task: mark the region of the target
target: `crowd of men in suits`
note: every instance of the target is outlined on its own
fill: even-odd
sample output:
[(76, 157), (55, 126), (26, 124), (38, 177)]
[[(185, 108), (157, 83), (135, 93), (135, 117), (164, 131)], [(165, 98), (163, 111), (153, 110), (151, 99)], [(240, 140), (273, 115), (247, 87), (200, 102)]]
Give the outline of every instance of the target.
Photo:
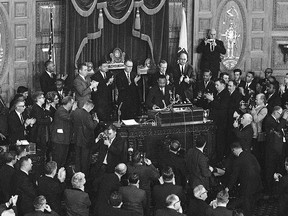
[[(0, 171), (0, 193), (1, 202), (5, 202), (4, 209), (17, 206), (18, 215), (41, 215), (45, 213), (55, 215), (96, 215), (164, 215), (180, 215), (184, 213), (191, 215), (220, 215), (225, 214), (232, 215), (232, 211), (227, 209), (243, 209), (245, 215), (251, 215), (255, 199), (263, 189), (263, 184), (267, 194), (274, 196), (274, 172), (282, 187), (287, 189), (287, 178), (283, 177), (285, 173), (283, 164), (288, 151), (285, 134), (288, 111), (288, 73), (285, 77), (283, 86), (278, 84), (271, 68), (266, 68), (264, 79), (256, 79), (254, 72), (248, 71), (243, 80), (241, 69), (235, 69), (231, 75), (223, 72), (218, 79), (220, 55), (226, 52), (223, 43), (215, 38), (215, 31), (210, 31), (210, 36), (199, 45), (198, 52), (204, 53), (201, 78), (197, 80), (196, 73), (188, 62), (188, 56), (185, 51), (179, 53), (177, 64), (171, 69), (165, 60), (161, 60), (155, 73), (149, 74), (147, 84), (148, 92), (145, 104), (148, 109), (164, 109), (176, 100), (185, 103), (192, 103), (197, 106), (210, 111), (210, 116), (216, 127), (216, 138), (212, 157), (208, 159), (205, 155), (206, 140), (204, 135), (199, 136), (194, 147), (184, 155), (180, 154), (181, 144), (176, 140), (170, 141), (168, 149), (164, 149), (159, 155), (156, 168), (149, 159), (142, 156), (140, 152), (134, 151), (131, 163), (127, 162), (127, 147), (113, 124), (108, 126), (103, 133), (94, 133), (99, 123), (113, 120), (113, 106), (116, 105), (119, 116), (123, 119), (135, 118), (140, 112), (142, 81), (143, 77), (133, 70), (133, 61), (128, 59), (124, 63), (124, 69), (114, 74), (109, 71), (107, 61), (100, 61), (96, 73), (91, 73), (90, 63), (78, 64), (78, 72), (69, 90), (65, 85), (66, 76), (55, 76), (55, 67), (52, 61), (45, 62), (45, 70), (40, 78), (41, 91), (37, 91), (30, 97), (27, 88), (20, 85), (8, 108), (0, 96), (0, 140), (2, 145), (10, 145), (10, 151), (3, 154), (5, 162)], [(27, 140), (37, 144), (37, 152), (46, 163), (33, 181), (29, 177), (33, 163), (21, 145), (21, 140)], [(224, 186), (210, 206), (206, 203), (212, 199), (208, 195), (212, 186), (211, 179), (218, 170), (216, 166), (225, 167)], [(67, 181), (66, 172), (71, 144), (74, 144), (74, 172)], [(229, 198), (228, 193), (240, 181), (240, 192), (237, 200), (228, 204)], [(282, 198), (282, 211), (285, 212), (285, 203), (287, 199)], [(217, 55), (208, 57), (204, 55), (215, 51)], [(62, 208), (61, 201), (65, 202), (65, 214)], [(111, 93), (117, 88), (117, 94)]]

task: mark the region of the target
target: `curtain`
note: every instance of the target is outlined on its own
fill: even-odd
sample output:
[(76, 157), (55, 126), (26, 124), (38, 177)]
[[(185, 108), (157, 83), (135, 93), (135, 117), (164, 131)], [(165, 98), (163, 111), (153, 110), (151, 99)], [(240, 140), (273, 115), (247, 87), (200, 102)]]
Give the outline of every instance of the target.
[[(134, 6), (135, 0), (110, 0), (106, 1), (107, 5), (103, 10), (104, 25), (102, 30), (98, 30), (98, 24), (99, 10), (95, 4), (103, 4), (103, 1), (91, 0), (66, 0), (65, 38), (64, 48), (65, 58), (64, 67), (63, 71), (69, 75), (70, 83), (74, 78), (75, 72), (75, 59), (79, 63), (81, 62), (90, 61), (94, 63), (94, 67), (98, 67), (98, 61), (103, 59), (110, 60), (108, 57), (115, 47), (119, 47), (122, 51), (126, 53), (127, 58), (131, 58), (135, 64), (143, 64), (146, 58), (153, 58), (157, 64), (162, 58), (167, 60), (168, 52), (168, 40), (169, 32), (168, 25), (169, 19), (168, 12), (168, 1), (162, 0), (145, 0), (143, 4), (143, 10), (140, 4), (139, 10), (140, 12), (141, 30), (135, 30), (134, 25), (136, 13)], [(90, 11), (90, 15), (87, 15), (86, 11)], [(95, 5), (95, 9), (92, 12), (91, 10)]]

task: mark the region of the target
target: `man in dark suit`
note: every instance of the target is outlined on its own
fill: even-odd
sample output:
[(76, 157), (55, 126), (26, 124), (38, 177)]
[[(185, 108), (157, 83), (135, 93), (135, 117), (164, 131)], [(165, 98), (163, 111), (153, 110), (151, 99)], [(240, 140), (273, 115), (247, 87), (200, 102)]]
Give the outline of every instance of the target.
[(267, 100), (266, 99), (267, 105), (268, 113), (271, 114), (275, 106), (281, 106), (281, 99), (277, 91), (276, 90), (276, 85), (275, 83), (271, 83), (269, 84), (268, 84), (267, 88), (267, 92), (266, 96)]
[(218, 74), (220, 70), (221, 54), (223, 55), (226, 54), (226, 50), (222, 41), (217, 39), (216, 38), (216, 30), (214, 29), (210, 29), (208, 33), (208, 37), (202, 40), (198, 47), (197, 46), (197, 51), (198, 53), (202, 53), (200, 65), (201, 72), (202, 71), (209, 69), (212, 73), (212, 79), (215, 80), (218, 78)]
[(194, 99), (195, 97), (194, 101), (198, 107), (202, 107), (204, 109), (209, 109), (210, 107), (208, 101), (204, 96), (204, 94), (210, 93), (214, 95), (217, 93), (214, 81), (211, 80), (212, 76), (212, 72), (210, 71), (204, 71), (203, 74), (203, 80), (197, 82), (195, 92)]
[(131, 173), (129, 177), (129, 182), (128, 186), (120, 187), (119, 190), (120, 194), (122, 194), (123, 200), (123, 209), (132, 211), (135, 215), (139, 216), (143, 216), (144, 214), (144, 210), (146, 206), (146, 194), (144, 190), (140, 189), (139, 188), (139, 178), (138, 174), (134, 173)]
[(45, 96), (47, 92), (51, 91), (55, 91), (56, 90), (55, 81), (56, 83), (55, 67), (54, 63), (51, 61), (49, 60), (44, 63), (45, 70), (46, 71), (42, 73), (40, 77), (40, 83), (41, 89), (44, 93)]
[(174, 194), (171, 194), (167, 196), (166, 201), (166, 208), (160, 209), (157, 210), (155, 216), (185, 216), (185, 214), (183, 214), (182, 205), (181, 207), (181, 202), (178, 196)]
[(259, 80), (258, 84), (259, 84), (261, 88), (261, 92), (264, 93), (266, 92), (267, 88), (272, 81), (275, 85), (277, 93), (279, 88), (279, 83), (276, 79), (272, 74), (273, 74), (273, 69), (271, 68), (266, 68), (264, 72), (265, 77), (264, 78)]
[(228, 183), (225, 189), (228, 192), (236, 183), (240, 182), (240, 197), (233, 203), (229, 203), (231, 207), (236, 208), (242, 207), (244, 211), (244, 215), (250, 216), (253, 208), (253, 203), (256, 199), (255, 198), (258, 192), (262, 191), (261, 173), (260, 166), (257, 160), (254, 155), (247, 151), (243, 151), (242, 147), (239, 141), (235, 141), (232, 145), (231, 149), (236, 158), (233, 164), (232, 170), (232, 174), (230, 175)]
[(72, 96), (72, 92), (64, 86), (64, 80), (62, 79), (57, 79), (56, 82), (56, 90), (59, 100), (60, 105), (61, 103), (63, 98), (68, 96)]
[(284, 83), (280, 85), (279, 92), (281, 99), (281, 104), (282, 108), (285, 108), (285, 105), (288, 104), (287, 101), (288, 103), (288, 73), (286, 73), (284, 79)]
[(91, 97), (92, 100), (95, 106), (95, 110), (98, 116), (100, 121), (107, 121), (111, 119), (112, 107), (112, 88), (114, 80), (114, 76), (113, 75), (109, 70), (108, 65), (106, 61), (100, 61), (99, 65), (99, 69), (91, 78), (91, 80), (94, 80), (99, 83), (96, 92), (92, 92)]
[(8, 129), (10, 142), (11, 144), (15, 144), (17, 140), (26, 140), (27, 138), (26, 128), (30, 125), (32, 125), (35, 123), (35, 119), (31, 118), (28, 118), (25, 112), (25, 101), (23, 100), (17, 100), (15, 103), (15, 110), (14, 110), (9, 113), (8, 120)]
[(94, 213), (100, 215), (104, 213), (106, 208), (108, 204), (108, 201), (110, 196), (113, 191), (118, 191), (121, 185), (120, 180), (121, 182), (121, 177), (126, 174), (127, 168), (126, 164), (120, 163), (115, 168), (115, 172), (113, 173), (107, 173), (100, 178), (94, 180), (93, 185), (93, 190), (96, 194), (96, 197), (94, 201), (95, 202), (94, 209)]
[(41, 195), (37, 197), (36, 197), (33, 203), (35, 210), (27, 214), (24, 215), (27, 216), (48, 216), (46, 215), (55, 216), (60, 216), (52, 209), (51, 208), (49, 204), (48, 206), (45, 196)]
[(211, 112), (210, 116), (211, 116), (216, 126), (216, 152), (217, 154), (216, 161), (219, 161), (223, 160), (225, 150), (227, 143), (227, 131), (229, 100), (229, 92), (227, 91), (225, 82), (221, 79), (217, 79), (215, 83), (216, 91), (217, 89), (217, 94), (213, 95), (209, 93), (204, 95), (205, 96), (211, 104), (210, 103), (211, 108)]
[(195, 195), (190, 198), (187, 214), (189, 216), (195, 216), (193, 215), (201, 216), (205, 216), (210, 215), (211, 211), (212, 208), (205, 202), (208, 196), (207, 195), (208, 191), (202, 186), (204, 185), (197, 185), (197, 186), (193, 188), (193, 195)]
[(181, 98), (182, 101), (186, 101), (188, 98), (188, 101), (193, 101), (193, 90), (196, 80), (196, 73), (193, 69), (192, 65), (191, 65), (187, 62), (188, 60), (188, 56), (187, 52), (180, 52), (179, 55), (178, 63), (175, 67), (173, 73), (174, 80), (176, 92)]
[(141, 76), (132, 71), (133, 67), (133, 63), (132, 60), (126, 60), (125, 63), (125, 69), (118, 74), (116, 78), (116, 85), (119, 92), (118, 99), (117, 103), (118, 102), (121, 113), (121, 118), (124, 119), (129, 119), (134, 118), (137, 116), (139, 109), (139, 104), (138, 87), (138, 83), (141, 78)]
[(109, 199), (109, 204), (103, 213), (98, 216), (132, 216), (133, 214), (133, 212), (126, 210), (122, 209), (121, 206), (123, 205), (122, 196), (118, 191), (114, 191), (111, 195)]
[(170, 144), (169, 145), (169, 151), (165, 150), (161, 151), (159, 155), (159, 162), (160, 170), (161, 170), (167, 166), (172, 168), (175, 175), (175, 184), (180, 185), (184, 188), (186, 187), (187, 178), (186, 180), (187, 173), (187, 169), (185, 161), (185, 158), (180, 155), (179, 154), (179, 153), (181, 149), (181, 145), (179, 141), (177, 140), (172, 140)]
[(79, 74), (76, 77), (73, 82), (73, 85), (75, 93), (75, 99), (78, 103), (78, 107), (81, 108), (82, 108), (85, 102), (91, 98), (91, 92), (93, 91), (97, 91), (98, 82), (94, 81), (91, 81), (90, 83), (90, 79), (91, 78), (87, 77), (88, 72), (87, 69), (87, 65), (84, 63), (82, 63), (78, 65), (78, 70)]
[(246, 102), (248, 102), (250, 98), (255, 98), (256, 88), (256, 84), (257, 84), (255, 80), (254, 79), (254, 72), (250, 71), (246, 73), (246, 82), (241, 84), (241, 82), (238, 87), (240, 92), (243, 96), (243, 100)]
[(238, 121), (235, 121), (233, 125), (234, 127), (234, 131), (235, 136), (239, 141), (241, 145), (243, 150), (251, 152), (251, 148), (253, 135), (254, 132), (251, 124), (253, 120), (253, 118), (250, 114), (246, 113), (241, 117), (240, 122), (241, 125), (239, 125)]
[(245, 81), (241, 79), (242, 74), (242, 70), (241, 69), (237, 69), (237, 68), (233, 70), (234, 76), (234, 80), (236, 83), (236, 88), (238, 89), (239, 86), (245, 86)]
[(17, 203), (18, 211), (19, 215), (23, 215), (27, 213), (34, 211), (33, 202), (36, 197), (36, 193), (37, 195), (33, 182), (30, 180), (29, 175), (29, 171), (32, 170), (32, 160), (26, 156), (25, 156), (20, 159), (20, 170), (18, 170), (13, 174), (12, 179), (10, 183), (11, 193), (14, 195), (19, 195), (18, 201)]
[[(37, 149), (40, 149), (43, 155), (45, 155), (48, 147), (47, 144), (49, 140), (49, 128), (52, 121), (52, 119), (49, 114), (50, 114), (50, 106), (49, 102), (45, 104), (45, 99), (43, 92), (39, 91), (38, 91), (33, 94), (34, 103), (35, 102), (32, 108), (30, 116), (36, 119), (36, 124), (32, 127), (31, 132), (31, 141), (37, 144)], [(45, 105), (45, 109), (43, 109), (43, 108), (44, 103)]]
[(229, 201), (229, 195), (227, 191), (223, 190), (217, 194), (216, 201), (216, 203), (217, 207), (211, 210), (211, 214), (208, 216), (231, 216), (233, 215), (233, 211), (226, 208), (227, 205)]
[(203, 154), (203, 151), (207, 142), (205, 137), (202, 133), (201, 135), (197, 137), (196, 144), (196, 146), (192, 148), (187, 152), (186, 159), (186, 165), (188, 170), (189, 176), (189, 183), (191, 187), (191, 188), (195, 188), (196, 186), (202, 184), (205, 188), (209, 189), (209, 178), (210, 178), (212, 174), (213, 168), (209, 166), (208, 162), (208, 158)]
[(279, 172), (279, 170), (282, 164), (283, 159), (283, 130), (286, 126), (286, 124), (288, 117), (288, 113), (286, 110), (283, 114), (283, 109), (279, 106), (275, 106), (271, 115), (267, 115), (266, 120), (265, 118), (264, 126), (266, 134), (266, 148), (265, 153), (266, 151), (265, 159), (266, 157), (265, 164), (265, 171), (266, 187), (268, 188), (268, 192), (271, 193), (273, 188), (273, 175), (275, 172)]
[(1, 95), (2, 91), (2, 89), (0, 86), (0, 145), (7, 145), (8, 143), (8, 120), (9, 110), (4, 101)]
[(161, 109), (165, 108), (170, 105), (170, 98), (172, 95), (172, 88), (168, 85), (167, 84), (166, 76), (162, 75), (161, 74), (158, 78), (158, 85), (151, 88), (148, 94), (148, 96), (146, 100), (146, 104), (149, 110), (150, 109)]
[(1, 167), (0, 172), (0, 203), (3, 203), (8, 201), (11, 194), (10, 187), (10, 185), (11, 179), (15, 171), (14, 166), (17, 160), (16, 158), (16, 154), (13, 152), (5, 152), (4, 154), (5, 164)]
[(149, 85), (149, 87), (152, 87), (158, 84), (158, 79), (160, 75), (165, 76), (167, 81), (167, 85), (173, 87), (174, 85), (173, 73), (171, 73), (168, 67), (168, 64), (166, 60), (161, 60), (159, 64), (159, 70), (158, 70), (153, 74), (151, 78), (152, 80), (151, 79), (150, 83), (148, 79)]
[(54, 161), (49, 161), (45, 166), (45, 175), (41, 176), (38, 180), (37, 183), (37, 187), (38, 195), (42, 195), (45, 196), (52, 210), (56, 212), (60, 215), (61, 215), (61, 202), (63, 194), (64, 191), (66, 187), (65, 182), (66, 172), (64, 168), (60, 168), (58, 173), (57, 178), (54, 178), (57, 173), (57, 163)]
[(84, 104), (82, 108), (79, 108), (74, 111), (72, 115), (72, 119), (74, 136), (74, 141), (72, 141), (76, 144), (76, 148), (75, 169), (78, 171), (80, 171), (87, 175), (88, 175), (90, 166), (91, 154), (91, 149), (92, 145), (94, 142), (94, 130), (98, 124), (99, 121), (97, 115), (93, 115), (93, 118), (90, 113), (90, 112), (94, 107), (94, 106), (91, 100), (87, 100)]
[(54, 118), (51, 129), (51, 140), (53, 148), (52, 156), (54, 161), (56, 161), (57, 165), (60, 167), (65, 166), (69, 148), (72, 136), (72, 122), (71, 113), (69, 113), (72, 108), (73, 112), (76, 108), (74, 101), (71, 96), (67, 96), (62, 99), (62, 106), (59, 107), (56, 112)]
[(98, 158), (96, 163), (94, 172), (96, 172), (97, 176), (101, 176), (101, 174), (106, 173), (104, 172), (110, 173), (114, 172), (115, 166), (121, 162), (126, 162), (127, 158), (124, 158), (124, 141), (119, 134), (118, 136), (117, 133), (117, 129), (114, 125), (110, 125), (107, 129), (106, 132), (100, 134), (96, 139), (96, 144), (93, 148), (93, 152), (98, 152)]
[(152, 200), (155, 207), (154, 208), (155, 210), (165, 208), (166, 206), (166, 199), (168, 195), (173, 194), (177, 195), (182, 203), (185, 203), (185, 194), (182, 186), (174, 184), (173, 182), (175, 182), (175, 177), (173, 171), (171, 167), (167, 167), (162, 170), (162, 178), (164, 182), (164, 183), (159, 185), (155, 185), (153, 188), (152, 195)]

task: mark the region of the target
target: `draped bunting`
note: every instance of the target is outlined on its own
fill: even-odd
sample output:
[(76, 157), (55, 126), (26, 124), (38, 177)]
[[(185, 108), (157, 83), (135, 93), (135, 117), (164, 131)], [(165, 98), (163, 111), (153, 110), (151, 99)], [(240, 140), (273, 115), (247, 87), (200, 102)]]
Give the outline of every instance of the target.
[[(146, 58), (150, 58), (157, 63), (161, 58), (167, 59), (168, 49), (168, 36), (169, 32), (168, 27), (168, 1), (164, 0), (142, 0), (140, 1), (134, 0), (66, 0), (66, 11), (65, 48), (65, 57), (64, 70), (74, 76), (74, 70), (78, 62), (91, 61), (96, 65), (100, 59), (106, 58), (114, 48), (118, 47), (124, 51), (128, 57), (132, 58), (136, 64), (143, 64)], [(140, 15), (140, 29), (134, 29), (137, 7)], [(102, 8), (105, 15), (100, 19), (99, 18), (99, 10)], [(98, 19), (103, 23), (98, 24)]]

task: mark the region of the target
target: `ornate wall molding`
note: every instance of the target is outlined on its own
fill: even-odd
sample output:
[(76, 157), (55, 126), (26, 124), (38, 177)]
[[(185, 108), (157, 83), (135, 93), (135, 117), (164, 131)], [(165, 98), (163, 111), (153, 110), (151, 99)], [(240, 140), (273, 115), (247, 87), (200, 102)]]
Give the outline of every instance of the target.
[[(287, 0), (273, 0), (273, 20), (272, 29), (274, 30), (287, 31), (288, 29), (288, 21), (287, 16), (288, 4)], [(287, 22), (282, 22), (285, 21)]]
[(272, 37), (272, 52), (271, 61), (271, 65), (273, 69), (287, 70), (288, 68), (288, 62), (284, 63), (284, 56), (279, 46), (279, 44), (288, 44), (288, 37)]

